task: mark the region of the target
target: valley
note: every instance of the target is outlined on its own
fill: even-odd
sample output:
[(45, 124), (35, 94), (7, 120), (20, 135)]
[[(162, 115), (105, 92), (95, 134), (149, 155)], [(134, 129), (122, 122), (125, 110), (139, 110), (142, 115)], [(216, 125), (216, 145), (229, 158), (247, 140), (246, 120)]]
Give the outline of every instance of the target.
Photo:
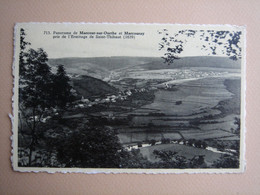
[[(241, 75), (239, 62), (224, 58), (210, 57), (197, 57), (185, 58), (176, 62), (175, 66), (164, 65), (159, 58), (127, 58), (120, 57), (116, 58), (71, 59), (53, 60), (52, 63), (63, 63), (80, 98), (74, 103), (74, 107), (64, 113), (63, 118), (71, 122), (81, 120), (99, 126), (104, 125), (116, 129), (121, 144), (126, 148), (136, 145), (140, 150), (141, 154), (151, 160), (155, 162), (154, 150), (175, 151), (187, 158), (203, 155), (209, 165), (221, 156), (219, 152), (209, 151), (204, 148), (195, 148), (192, 144), (188, 145), (189, 140), (203, 141), (210, 147), (223, 151), (223, 146), (227, 149), (232, 149), (240, 141), (239, 130), (236, 122), (240, 117), (240, 93)], [(150, 144), (154, 142), (159, 143), (163, 140), (169, 140), (164, 144)], [(187, 141), (186, 145), (178, 143)], [(235, 150), (236, 155), (240, 152)]]

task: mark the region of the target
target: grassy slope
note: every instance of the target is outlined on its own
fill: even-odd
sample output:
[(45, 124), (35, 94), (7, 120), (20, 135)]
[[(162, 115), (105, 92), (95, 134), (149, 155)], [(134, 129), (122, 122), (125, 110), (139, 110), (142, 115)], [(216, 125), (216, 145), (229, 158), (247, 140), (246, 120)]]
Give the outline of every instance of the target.
[(218, 105), (216, 107), (224, 114), (235, 114), (240, 115), (240, 111), (241, 95), (240, 93), (241, 89), (241, 80), (239, 79), (226, 79), (224, 82), (224, 84), (229, 92), (233, 93), (233, 95), (231, 99), (220, 101)]
[(222, 155), (205, 149), (196, 148), (188, 146), (176, 144), (160, 144), (162, 145), (158, 145), (140, 148), (140, 152), (152, 162), (155, 162), (159, 160), (157, 159), (155, 159), (155, 157), (153, 153), (154, 150), (165, 151), (169, 151), (178, 152), (178, 155), (186, 157), (187, 159), (191, 159), (192, 158), (196, 155), (205, 155), (205, 160), (210, 163), (211, 163), (216, 160)]
[(72, 79), (73, 86), (77, 91), (80, 94), (84, 96), (84, 98), (88, 98), (94, 96), (101, 96), (107, 94), (113, 94), (118, 91), (117, 90), (117, 89), (111, 86), (102, 80), (87, 76), (81, 76), (81, 77), (76, 79)]

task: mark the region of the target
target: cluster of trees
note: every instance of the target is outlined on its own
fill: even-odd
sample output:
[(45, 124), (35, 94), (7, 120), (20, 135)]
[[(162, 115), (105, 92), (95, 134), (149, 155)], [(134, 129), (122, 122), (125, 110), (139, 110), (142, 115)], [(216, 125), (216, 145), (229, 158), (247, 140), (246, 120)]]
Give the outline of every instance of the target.
[(122, 148), (115, 131), (111, 128), (107, 127), (90, 127), (89, 125), (85, 125), (78, 128), (63, 136), (57, 138), (53, 146), (57, 151), (57, 158), (60, 163), (65, 167), (100, 168), (109, 168), (118, 167), (120, 163), (120, 154), (119, 152)]
[(19, 129), (21, 130), (20, 132), (24, 130), (30, 138), (30, 143), (28, 144), (29, 154), (29, 161), (28, 165), (31, 165), (32, 158), (32, 154), (35, 148), (38, 143), (38, 139), (37, 130), (42, 122), (43, 118), (55, 114), (53, 110), (60, 110), (64, 109), (69, 102), (73, 101), (73, 95), (71, 92), (70, 78), (67, 75), (63, 65), (58, 65), (56, 74), (51, 72), (51, 68), (48, 64), (48, 56), (46, 52), (41, 48), (36, 50), (31, 48), (26, 48), (31, 44), (24, 39), (26, 35), (24, 29), (20, 29), (20, 42), (19, 65), (19, 109), (20, 125)]
[(232, 156), (225, 154), (223, 155), (222, 155), (220, 159), (216, 160), (213, 164), (212, 167), (217, 168), (239, 168), (239, 160), (238, 156), (234, 155)]
[(179, 153), (168, 150), (170, 151), (162, 151), (154, 150), (153, 154), (155, 155), (155, 158), (159, 158), (161, 160), (153, 165), (157, 167), (172, 168), (177, 168), (181, 169), (188, 168), (207, 168), (207, 164), (205, 162), (204, 155), (195, 155), (192, 159), (188, 159), (183, 156), (177, 154)]
[(208, 147), (206, 146), (208, 146), (206, 142), (202, 140), (190, 139), (185, 142), (183, 143), (186, 145), (193, 146), (197, 148), (203, 148), (204, 149)]

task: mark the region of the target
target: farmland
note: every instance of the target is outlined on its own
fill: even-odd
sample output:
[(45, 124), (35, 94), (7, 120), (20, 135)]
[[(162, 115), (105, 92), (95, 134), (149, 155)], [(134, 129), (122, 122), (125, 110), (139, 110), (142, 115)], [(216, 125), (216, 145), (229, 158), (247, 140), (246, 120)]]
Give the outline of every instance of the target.
[[(184, 58), (176, 63), (176, 67), (163, 64), (158, 58), (119, 58), (61, 59), (50, 60), (50, 63), (63, 63), (67, 69), (73, 86), (79, 98), (59, 117), (61, 121), (73, 131), (73, 128), (85, 124), (98, 128), (104, 127), (116, 130), (118, 138), (123, 147), (130, 151), (135, 149), (139, 149), (140, 154), (150, 162), (155, 163), (161, 161), (155, 156), (156, 151), (167, 152), (174, 152), (186, 159), (192, 159), (202, 155), (208, 167), (221, 158), (222, 154), (235, 155), (239, 154), (240, 126), (238, 122), (240, 118), (240, 90), (241, 76), (239, 63), (225, 58), (202, 57)], [(233, 154), (226, 151), (232, 150)]]

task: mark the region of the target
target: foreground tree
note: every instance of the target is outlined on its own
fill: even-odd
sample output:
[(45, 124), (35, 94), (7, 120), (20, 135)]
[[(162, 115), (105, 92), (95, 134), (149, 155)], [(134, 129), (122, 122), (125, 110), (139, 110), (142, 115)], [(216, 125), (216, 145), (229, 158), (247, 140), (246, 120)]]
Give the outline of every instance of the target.
[(234, 156), (227, 155), (225, 154), (221, 156), (221, 158), (216, 161), (215, 160), (212, 166), (214, 168), (239, 168), (239, 160), (238, 156), (234, 155)]
[[(48, 56), (46, 52), (41, 48), (35, 50), (31, 48), (27, 49), (26, 46), (30, 45), (30, 43), (25, 41), (25, 35), (24, 29), (20, 29), (20, 52), (19, 59), (20, 57), (19, 66), (19, 103), (20, 121), (20, 125), (19, 129), (25, 129), (27, 136), (31, 140), (27, 144), (28, 150), (29, 148), (28, 166), (32, 166), (32, 157), (37, 145), (39, 136), (37, 130), (39, 125), (43, 123), (43, 118), (53, 114), (53, 107), (66, 105), (67, 99), (62, 97), (66, 96), (70, 98), (69, 92), (71, 88), (68, 84), (66, 73), (63, 67), (58, 68), (58, 72), (55, 76), (51, 71), (51, 69), (48, 64)], [(55, 93), (61, 93), (61, 91), (57, 91), (57, 85), (65, 91), (65, 95), (63, 92), (59, 97)], [(26, 128), (20, 128), (23, 124), (21, 122), (25, 123)], [(62, 87), (60, 83), (65, 84)]]
[(50, 102), (52, 97), (50, 89), (51, 89), (52, 81), (51, 79), (52, 75), (50, 68), (47, 64), (47, 60), (48, 60), (46, 52), (41, 49), (36, 50), (30, 49), (25, 55), (26, 59), (24, 65), (24, 71), (20, 74), (23, 81), (22, 80), (23, 85), (21, 85), (19, 89), (20, 101), (20, 110), (22, 113), (23, 117), (26, 121), (27, 126), (31, 131), (31, 142), (29, 146), (29, 165), (31, 165), (32, 157), (32, 153), (34, 150), (37, 143), (37, 135), (36, 130), (38, 126), (41, 122), (42, 118), (44, 115), (45, 111), (51, 107)]
[(19, 66), (20, 82), (21, 82), (25, 73), (25, 68), (26, 64), (25, 60), (26, 56), (26, 52), (25, 52), (27, 44), (28, 45), (30, 45), (30, 43), (26, 41), (25, 42), (25, 37), (26, 35), (24, 29), (21, 29), (20, 32), (20, 45), (19, 62)]
[(68, 167), (105, 168), (119, 168), (120, 162), (120, 151), (122, 148), (115, 131), (111, 128), (105, 127), (91, 127), (85, 124), (84, 126), (73, 131), (67, 134), (62, 137), (55, 143), (55, 147), (57, 151), (57, 156), (58, 160), (63, 166)]

